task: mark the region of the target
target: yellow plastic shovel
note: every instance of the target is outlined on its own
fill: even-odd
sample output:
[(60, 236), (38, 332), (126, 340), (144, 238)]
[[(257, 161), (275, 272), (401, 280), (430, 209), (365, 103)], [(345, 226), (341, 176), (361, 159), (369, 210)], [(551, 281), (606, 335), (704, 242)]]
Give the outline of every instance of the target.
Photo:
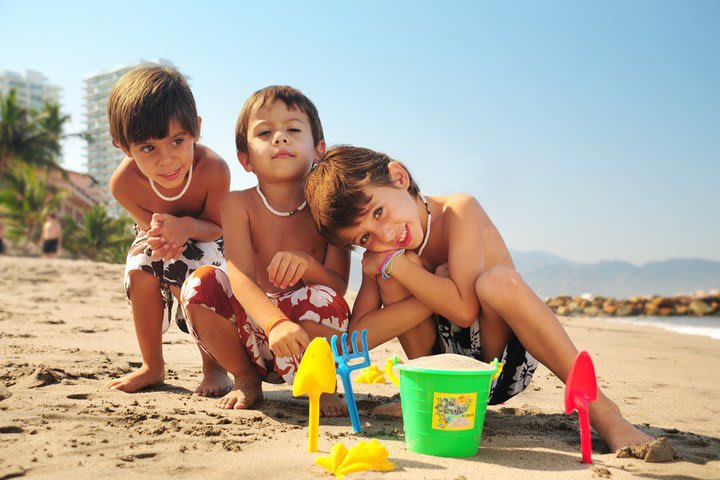
[(318, 448), (319, 404), (319, 400), (322, 393), (334, 393), (336, 386), (336, 368), (331, 348), (326, 339), (319, 337), (312, 340), (302, 357), (293, 385), (293, 396), (308, 395), (309, 399), (308, 444), (308, 452), (316, 452)]

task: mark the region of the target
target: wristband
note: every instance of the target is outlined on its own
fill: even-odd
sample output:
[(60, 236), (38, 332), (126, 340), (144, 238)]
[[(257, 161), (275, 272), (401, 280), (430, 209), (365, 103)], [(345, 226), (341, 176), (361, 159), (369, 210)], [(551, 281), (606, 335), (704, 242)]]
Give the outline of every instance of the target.
[(289, 320), (284, 313), (280, 312), (272, 316), (270, 320), (266, 322), (266, 323), (263, 329), (265, 333), (268, 338), (272, 329), (279, 324)]
[(400, 256), (405, 253), (405, 249), (400, 249), (390, 253), (383, 264), (381, 268), (381, 277), (386, 280), (392, 277), (390, 275), (394, 261)]

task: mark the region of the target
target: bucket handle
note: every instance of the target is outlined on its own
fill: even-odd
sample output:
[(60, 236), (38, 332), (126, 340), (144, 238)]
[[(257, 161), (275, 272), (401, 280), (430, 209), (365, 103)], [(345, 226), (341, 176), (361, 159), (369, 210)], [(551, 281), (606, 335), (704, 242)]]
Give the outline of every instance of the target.
[(491, 382), (497, 379), (500, 375), (503, 369), (504, 363), (499, 363), (496, 357), (493, 360), (493, 364), (495, 365), (496, 369), (496, 371), (491, 378)]
[(391, 358), (387, 359), (385, 366), (385, 374), (395, 385), (399, 387), (400, 383), (398, 377), (394, 373), (393, 369), (394, 365), (399, 364), (397, 363), (402, 363), (400, 359), (395, 355)]

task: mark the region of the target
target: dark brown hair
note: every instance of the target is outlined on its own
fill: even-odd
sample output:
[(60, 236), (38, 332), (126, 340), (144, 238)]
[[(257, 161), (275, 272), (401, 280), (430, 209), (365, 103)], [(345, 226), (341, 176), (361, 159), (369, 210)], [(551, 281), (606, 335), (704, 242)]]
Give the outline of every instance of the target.
[(115, 145), (128, 149), (131, 144), (139, 143), (151, 138), (159, 139), (167, 136), (170, 121), (174, 119), (180, 123), (185, 132), (197, 138), (199, 133), (195, 100), (185, 78), (175, 69), (165, 66), (147, 65), (133, 69), (118, 80), (111, 89), (108, 104), (108, 116), (111, 136)]
[(338, 236), (337, 231), (356, 225), (371, 198), (364, 192), (365, 188), (372, 186), (389, 186), (393, 184), (388, 167), (390, 162), (396, 162), (405, 169), (408, 174), (410, 184), (407, 190), (414, 196), (419, 195), (419, 188), (404, 165), (385, 154), (365, 148), (342, 145), (332, 147), (309, 174), (305, 184), (305, 197), (319, 232), (333, 245), (349, 247)]
[(314, 104), (300, 91), (289, 86), (278, 86), (274, 85), (259, 90), (252, 94), (245, 103), (237, 119), (235, 133), (235, 140), (237, 151), (243, 153), (248, 153), (247, 141), (249, 117), (251, 113), (260, 109), (270, 107), (280, 100), (290, 109), (298, 109), (308, 116), (315, 146), (325, 139), (318, 112)]

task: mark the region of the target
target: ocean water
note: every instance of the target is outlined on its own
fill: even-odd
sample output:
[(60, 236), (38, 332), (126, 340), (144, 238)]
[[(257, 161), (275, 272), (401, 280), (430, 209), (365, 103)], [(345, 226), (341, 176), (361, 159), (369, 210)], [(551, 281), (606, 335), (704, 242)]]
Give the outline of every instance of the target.
[(687, 316), (669, 317), (662, 317), (649, 316), (645, 317), (607, 317), (603, 319), (611, 322), (658, 327), (671, 332), (690, 335), (698, 335), (720, 340), (720, 317), (691, 317)]

